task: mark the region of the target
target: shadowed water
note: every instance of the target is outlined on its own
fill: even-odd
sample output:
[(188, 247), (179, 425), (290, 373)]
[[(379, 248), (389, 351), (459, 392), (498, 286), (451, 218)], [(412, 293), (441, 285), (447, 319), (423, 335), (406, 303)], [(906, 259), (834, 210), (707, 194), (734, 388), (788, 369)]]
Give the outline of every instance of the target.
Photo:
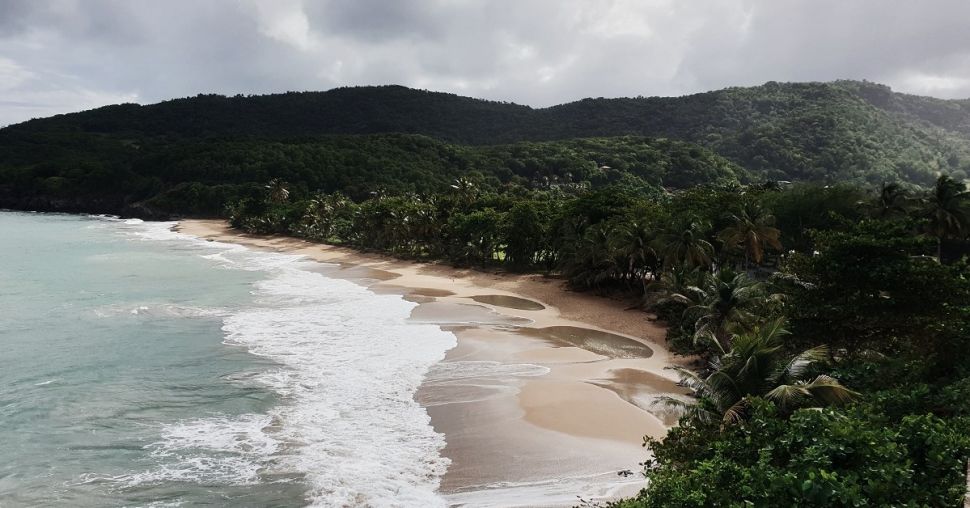
[(650, 358), (653, 354), (652, 349), (637, 340), (616, 334), (585, 328), (570, 326), (553, 326), (542, 328), (521, 328), (520, 333), (533, 337), (541, 338), (553, 343), (564, 344), (581, 348), (611, 358)]
[(519, 310), (536, 311), (545, 309), (545, 306), (540, 303), (528, 299), (505, 295), (477, 295), (469, 298), (477, 302), (502, 307), (510, 308)]

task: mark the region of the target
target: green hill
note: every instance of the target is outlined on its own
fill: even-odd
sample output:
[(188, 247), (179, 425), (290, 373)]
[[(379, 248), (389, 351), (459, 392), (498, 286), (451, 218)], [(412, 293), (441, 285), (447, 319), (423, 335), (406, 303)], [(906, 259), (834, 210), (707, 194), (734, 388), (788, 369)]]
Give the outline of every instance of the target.
[(461, 177), (480, 187), (496, 190), (513, 186), (573, 190), (619, 183), (653, 193), (663, 186), (681, 188), (706, 183), (737, 183), (748, 179), (745, 170), (706, 149), (680, 141), (634, 137), (603, 138), (481, 146), (458, 145), (414, 134), (334, 135), (314, 139), (280, 140), (261, 138), (212, 138), (195, 141), (119, 141), (105, 135), (86, 135), (81, 142), (73, 135), (50, 135), (24, 138), (14, 149), (4, 153), (5, 164), (0, 166), (0, 207), (78, 212), (118, 213), (154, 217), (173, 215), (219, 215), (225, 203), (259, 193), (272, 177), (287, 181), (298, 198), (317, 191), (343, 193), (359, 201), (375, 192), (428, 194), (442, 191)]
[(970, 105), (964, 102), (939, 100), (894, 93), (887, 87), (870, 83), (845, 81), (832, 83), (768, 83), (759, 87), (735, 88), (676, 98), (591, 99), (552, 108), (547, 112), (574, 131), (589, 131), (602, 136), (634, 131), (646, 135), (662, 135), (699, 143), (732, 160), (763, 178), (833, 183), (846, 181), (876, 183), (895, 180), (927, 184), (940, 172), (957, 172), (960, 177), (970, 166)]
[[(590, 169), (605, 165), (622, 172), (629, 166), (644, 184), (679, 187), (726, 178), (871, 183), (896, 180), (926, 185), (943, 171), (964, 179), (970, 169), (970, 101), (950, 101), (893, 93), (888, 87), (866, 82), (841, 81), (829, 83), (768, 83), (759, 87), (733, 88), (675, 98), (588, 99), (543, 109), (394, 86), (342, 88), (329, 91), (229, 97), (206, 95), (143, 106), (126, 104), (30, 121), (0, 129), (0, 206), (72, 210), (113, 211), (189, 186), (214, 201), (206, 214), (220, 206), (220, 196), (239, 192), (238, 186), (280, 176), (305, 189), (341, 190), (355, 195), (380, 185), (391, 191), (427, 191), (471, 170), (495, 184), (548, 184), (541, 178), (556, 175), (568, 184), (596, 176)], [(664, 154), (639, 156), (639, 148), (647, 144)], [(619, 140), (574, 141), (579, 138), (607, 138), (634, 135)], [(695, 144), (645, 140), (643, 136)], [(682, 161), (657, 165), (658, 159)], [(716, 161), (710, 151), (727, 159)], [(198, 205), (185, 212), (202, 212)]]

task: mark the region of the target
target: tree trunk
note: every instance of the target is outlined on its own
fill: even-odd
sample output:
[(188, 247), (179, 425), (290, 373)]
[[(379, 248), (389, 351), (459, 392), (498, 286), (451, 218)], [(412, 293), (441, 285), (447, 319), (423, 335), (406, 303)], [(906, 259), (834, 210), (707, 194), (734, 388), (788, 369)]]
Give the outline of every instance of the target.
[(964, 508), (970, 508), (970, 459), (968, 459), (967, 464), (967, 490), (964, 497), (964, 502), (963, 504)]

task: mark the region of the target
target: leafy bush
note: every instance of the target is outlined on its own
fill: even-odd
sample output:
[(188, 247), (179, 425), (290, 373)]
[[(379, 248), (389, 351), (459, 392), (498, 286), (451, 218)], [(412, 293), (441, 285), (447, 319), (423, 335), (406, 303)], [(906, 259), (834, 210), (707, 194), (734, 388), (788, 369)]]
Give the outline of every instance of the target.
[(612, 505), (621, 508), (695, 506), (959, 506), (964, 496), (967, 459), (970, 454), (970, 440), (962, 428), (966, 421), (946, 421), (931, 415), (908, 415), (892, 426), (870, 414), (863, 405), (844, 412), (827, 409), (798, 411), (788, 419), (779, 418), (772, 404), (760, 402), (746, 422), (723, 429), (688, 425), (673, 429), (663, 442), (649, 442), (657, 458), (646, 469), (650, 486), (636, 498)]

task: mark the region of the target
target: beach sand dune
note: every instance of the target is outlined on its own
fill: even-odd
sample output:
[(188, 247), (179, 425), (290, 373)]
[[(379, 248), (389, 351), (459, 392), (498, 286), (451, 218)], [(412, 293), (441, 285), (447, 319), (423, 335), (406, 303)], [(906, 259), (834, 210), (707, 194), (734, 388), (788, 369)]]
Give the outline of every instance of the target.
[(181, 232), (202, 238), (303, 255), (319, 262), (327, 275), (359, 281), (379, 293), (398, 293), (418, 304), (412, 313), (412, 320), (435, 324), (456, 334), (459, 343), (429, 373), (415, 399), (427, 409), (435, 429), (445, 435), (447, 444), (443, 452), (452, 462), (440, 488), (454, 506), (567, 506), (577, 504), (577, 494), (592, 500), (633, 494), (643, 486), (643, 477), (617, 475), (622, 470), (638, 471), (648, 452), (642, 447), (642, 436), (662, 437), (677, 418), (651, 403), (660, 395), (685, 396), (669, 366), (678, 361), (665, 348), (665, 329), (642, 312), (626, 310), (622, 302), (567, 290), (561, 280), (535, 275), (520, 275), (459, 269), (443, 265), (413, 262), (290, 238), (245, 235), (232, 230), (222, 221), (184, 220), (177, 227)]

